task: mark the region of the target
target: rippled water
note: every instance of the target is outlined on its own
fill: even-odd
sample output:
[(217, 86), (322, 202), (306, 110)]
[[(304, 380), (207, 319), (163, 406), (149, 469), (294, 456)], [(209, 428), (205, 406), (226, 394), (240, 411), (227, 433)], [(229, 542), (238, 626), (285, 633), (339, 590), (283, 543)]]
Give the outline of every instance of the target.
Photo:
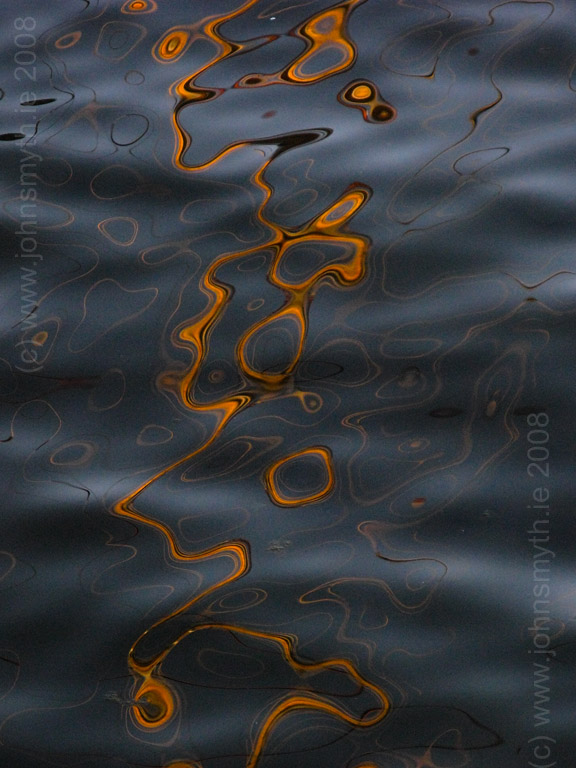
[(576, 10), (572, 2), (456, 0), (245, 0), (69, 0), (2, 4), (1, 124), (3, 261), (0, 437), (4, 480), (1, 551), (0, 765), (180, 768), (548, 768), (572, 765), (574, 749), (573, 411), (575, 262), (573, 252), (576, 59)]

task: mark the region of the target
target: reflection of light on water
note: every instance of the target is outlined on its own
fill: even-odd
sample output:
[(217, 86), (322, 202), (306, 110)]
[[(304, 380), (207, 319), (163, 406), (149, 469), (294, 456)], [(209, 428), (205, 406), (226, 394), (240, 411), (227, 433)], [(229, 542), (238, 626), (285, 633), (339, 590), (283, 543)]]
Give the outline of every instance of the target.
[[(18, 119), (0, 134), (1, 147), (28, 135), (21, 154), (40, 163), (35, 205), (45, 259), (29, 288), (28, 319), (41, 314), (47, 320), (24, 337), (46, 361), (46, 377), (13, 375), (8, 356), (0, 356), (4, 413), (0, 440), (16, 457), (14, 518), (33, 552), (29, 564), (0, 562), (0, 587), (23, 624), (45, 615), (54, 595), (70, 595), (70, 622), (82, 615), (88, 639), (62, 630), (54, 654), (48, 618), (45, 649), (22, 642), (22, 667), (47, 673), (44, 690), (1, 727), (7, 743), (42, 764), (56, 755), (70, 765), (80, 753), (127, 764), (187, 768), (226, 765), (379, 768), (389, 757), (421, 763), (475, 765), (475, 751), (493, 767), (508, 765), (489, 724), (501, 722), (502, 687), (489, 669), (502, 670), (510, 700), (523, 700), (516, 652), (523, 626), (525, 554), (517, 491), (527, 473), (508, 459), (531, 415), (552, 410), (573, 380), (568, 331), (576, 286), (569, 240), (572, 206), (566, 144), (575, 81), (568, 24), (557, 47), (539, 48), (533, 32), (552, 42), (567, 3), (555, 3), (553, 27), (543, 25), (551, 3), (503, 3), (474, 19), (453, 2), (449, 19), (432, 3), (389, 2), (385, 14), (363, 0), (238, 0), (173, 4), (150, 0), (120, 0), (123, 24), (89, 4), (76, 18), (53, 3), (33, 17), (0, 17), (15, 33)], [(69, 703), (98, 684), (94, 709), (61, 706), (58, 686), (70, 667)], [(238, 692), (234, 682), (238, 648), (264, 669)], [(390, 721), (360, 735), (370, 712), (387, 710), (387, 689), (393, 690)], [(155, 286), (159, 300), (129, 314), (129, 301)], [(46, 552), (58, 576), (45, 567), (26, 594), (23, 585)], [(108, 490), (117, 516), (102, 517), (101, 494)], [(65, 755), (59, 723), (81, 747)], [(330, 718), (342, 734), (332, 753), (329, 741)], [(20, 217), (23, 200), (6, 202), (5, 214)], [(563, 620), (574, 617), (558, 601), (553, 612)], [(469, 716), (451, 705), (474, 700)], [(566, 468), (557, 444), (558, 482)], [(557, 649), (566, 652), (569, 621)], [(34, 75), (37, 95), (23, 87)], [(555, 709), (566, 709), (557, 686)], [(522, 736), (512, 732), (503, 750)]]

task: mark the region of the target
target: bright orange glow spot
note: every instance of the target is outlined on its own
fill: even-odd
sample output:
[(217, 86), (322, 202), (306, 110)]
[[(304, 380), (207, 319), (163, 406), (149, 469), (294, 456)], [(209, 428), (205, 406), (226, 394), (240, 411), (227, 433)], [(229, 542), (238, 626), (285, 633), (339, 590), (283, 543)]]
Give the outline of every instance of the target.
[(183, 761), (177, 760), (179, 761), (169, 763), (165, 768), (201, 768), (200, 763), (195, 762)]
[(350, 94), (351, 98), (361, 101), (370, 99), (373, 94), (372, 90), (369, 86), (365, 85), (359, 85), (354, 88)]
[(137, 702), (132, 707), (132, 715), (137, 724), (146, 728), (152, 727), (157, 728), (161, 727), (169, 722), (174, 714), (175, 702), (173, 693), (164, 682), (147, 674), (143, 683), (136, 693)]
[(375, 123), (388, 122), (396, 119), (396, 111), (393, 106), (383, 100), (377, 88), (374, 84), (367, 82), (352, 82), (345, 87), (338, 95), (338, 100), (346, 106), (361, 110), (364, 118), (368, 122)]
[(156, 11), (158, 6), (155, 0), (128, 0), (121, 8), (122, 13), (147, 14)]
[(45, 343), (49, 337), (48, 333), (45, 331), (41, 331), (37, 333), (32, 337), (32, 342), (37, 346), (41, 346), (45, 344)]
[(188, 29), (180, 28), (173, 28), (166, 33), (155, 46), (153, 50), (153, 55), (156, 60), (162, 63), (173, 62), (182, 56), (193, 39)]

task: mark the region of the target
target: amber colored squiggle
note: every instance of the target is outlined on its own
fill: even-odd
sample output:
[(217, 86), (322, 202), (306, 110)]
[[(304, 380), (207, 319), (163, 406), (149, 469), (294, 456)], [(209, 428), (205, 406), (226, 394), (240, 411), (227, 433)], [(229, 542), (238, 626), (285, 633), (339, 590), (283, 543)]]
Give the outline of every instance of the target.
[[(134, 502), (148, 487), (208, 448), (236, 414), (257, 400), (266, 397), (266, 391), (280, 387), (297, 364), (304, 345), (307, 310), (311, 291), (321, 280), (329, 278), (342, 285), (353, 285), (365, 275), (365, 257), (369, 243), (367, 238), (341, 231), (343, 227), (369, 197), (369, 190), (361, 185), (355, 185), (299, 231), (290, 231), (267, 220), (264, 209), (273, 191), (264, 179), (264, 172), (270, 161), (268, 157), (253, 177), (253, 182), (264, 194), (257, 216), (272, 232), (271, 240), (256, 248), (225, 255), (209, 266), (201, 282), (201, 289), (208, 299), (208, 307), (194, 320), (181, 324), (173, 335), (174, 345), (188, 348), (192, 353), (193, 361), (186, 372), (168, 371), (159, 378), (159, 387), (176, 395), (185, 408), (215, 416), (217, 421), (211, 435), (200, 447), (161, 470), (113, 507), (117, 515), (149, 526), (160, 532), (167, 540), (172, 558), (178, 561), (192, 562), (209, 558), (228, 557), (234, 564), (228, 575), (155, 623), (138, 638), (130, 650), (128, 661), (130, 669), (136, 679), (132, 717), (138, 728), (157, 729), (169, 724), (177, 707), (176, 694), (162, 677), (160, 667), (167, 655), (184, 636), (205, 626), (197, 626), (186, 630), (164, 650), (147, 660), (138, 660), (136, 651), (139, 644), (149, 632), (179, 615), (216, 590), (241, 578), (251, 568), (248, 543), (241, 541), (228, 542), (197, 553), (183, 552), (169, 526), (138, 511)], [(245, 375), (252, 380), (256, 390), (239, 394), (208, 404), (200, 404), (193, 396), (193, 386), (209, 347), (210, 335), (231, 295), (230, 289), (215, 277), (219, 267), (231, 260), (272, 247), (276, 254), (270, 273), (270, 280), (285, 290), (290, 298), (281, 310), (257, 324), (244, 335), (237, 345), (238, 361)], [(272, 374), (255, 370), (246, 360), (245, 349), (250, 337), (264, 324), (292, 312), (302, 325), (297, 354), (284, 371)], [(385, 716), (389, 707), (387, 698), (377, 687), (364, 681), (348, 661), (339, 660), (301, 666), (307, 669), (322, 669), (333, 666), (344, 667), (356, 680), (361, 681), (378, 695), (382, 702), (378, 714), (365, 719), (356, 718), (319, 697), (311, 695), (290, 696), (275, 706), (258, 734), (248, 768), (255, 766), (270, 732), (281, 717), (299, 709), (311, 707), (339, 717), (349, 723), (360, 726), (372, 725)], [(307, 279), (295, 284), (283, 281), (280, 276), (281, 260), (289, 246), (311, 240), (344, 244), (349, 255), (344, 263), (328, 263)], [(313, 500), (318, 500), (332, 491), (334, 479), (326, 447), (317, 447), (308, 451), (316, 452), (323, 457), (329, 469), (328, 486)], [(279, 642), (291, 664), (298, 666), (289, 641), (278, 636), (252, 633), (256, 635)], [(273, 478), (278, 465), (273, 465), (268, 477)], [(233, 631), (248, 633), (252, 632), (235, 626)]]
[[(323, 446), (316, 446), (304, 449), (277, 460), (268, 469), (265, 475), (265, 483), (269, 496), (276, 505), (287, 507), (298, 506), (315, 503), (326, 498), (333, 491), (335, 480), (331, 452)], [(327, 477), (324, 485), (321, 489), (302, 498), (291, 499), (284, 497), (277, 487), (276, 480), (277, 473), (283, 465), (295, 459), (306, 456), (316, 456), (320, 458), (326, 470)]]
[[(369, 238), (346, 231), (347, 223), (368, 200), (372, 190), (359, 183), (352, 184), (336, 201), (299, 229), (290, 229), (271, 222), (265, 211), (273, 191), (264, 176), (271, 161), (289, 145), (286, 137), (240, 142), (221, 151), (217, 156), (199, 166), (188, 166), (183, 159), (191, 140), (179, 125), (178, 112), (185, 104), (217, 97), (217, 89), (195, 89), (194, 82), (200, 70), (171, 87), (180, 100), (172, 115), (177, 137), (174, 159), (176, 167), (188, 173), (204, 173), (232, 153), (256, 146), (264, 158), (250, 180), (262, 198), (256, 215), (269, 233), (267, 240), (258, 246), (222, 255), (209, 265), (200, 282), (200, 289), (207, 299), (207, 307), (194, 318), (180, 323), (170, 336), (175, 347), (188, 350), (191, 361), (185, 370), (167, 370), (157, 379), (158, 389), (175, 397), (182, 407), (214, 417), (217, 421), (206, 440), (200, 446), (156, 473), (112, 507), (116, 515), (156, 529), (166, 539), (172, 560), (189, 563), (223, 557), (233, 562), (227, 575), (149, 627), (134, 643), (128, 655), (128, 665), (136, 681), (131, 716), (135, 726), (146, 730), (163, 728), (171, 721), (178, 707), (177, 694), (162, 676), (161, 665), (173, 648), (186, 636), (202, 629), (222, 629), (278, 643), (288, 664), (304, 673), (339, 667), (378, 698), (380, 704), (366, 717), (356, 717), (314, 693), (290, 694), (275, 704), (268, 714), (255, 739), (247, 768), (255, 768), (270, 734), (281, 718), (293, 712), (310, 708), (333, 715), (354, 726), (367, 727), (380, 721), (389, 712), (389, 700), (381, 689), (364, 679), (348, 660), (338, 659), (312, 663), (297, 661), (293, 638), (223, 624), (202, 624), (184, 629), (167, 647), (148, 658), (141, 658), (138, 649), (147, 634), (177, 617), (209, 595), (243, 577), (251, 567), (249, 544), (241, 540), (229, 541), (199, 552), (184, 552), (169, 525), (141, 513), (135, 503), (148, 487), (206, 450), (215, 441), (233, 417), (246, 408), (269, 397), (287, 382), (301, 358), (306, 337), (309, 304), (319, 283), (329, 281), (343, 287), (357, 284), (365, 275)], [(236, 345), (237, 362), (249, 385), (243, 391), (207, 404), (196, 401), (193, 388), (209, 349), (211, 335), (231, 297), (232, 289), (218, 279), (217, 272), (224, 264), (265, 251), (274, 254), (268, 280), (282, 290), (288, 298), (282, 308), (246, 330)], [(217, 44), (217, 53), (201, 71), (237, 51), (242, 44), (230, 44), (220, 35), (218, 26), (252, 6), (256, 0), (249, 0), (227, 17), (212, 17), (193, 29), (173, 28), (156, 44), (155, 57), (168, 63), (181, 57), (195, 36), (209, 38)], [(248, 347), (257, 334), (272, 323), (289, 318), (298, 329), (296, 352), (281, 372), (260, 371), (249, 358)], [(335, 44), (331, 37), (342, 35), (348, 12), (364, 0), (350, 0), (310, 19), (299, 31), (310, 42), (307, 51), (292, 66), (288, 74), (302, 78), (301, 67), (323, 44)], [(328, 261), (307, 278), (295, 283), (282, 278), (282, 267), (287, 253), (294, 246), (310, 242), (338, 245), (345, 255)], [(306, 501), (319, 501), (331, 492), (335, 484), (329, 449), (318, 445), (278, 461), (267, 471), (268, 489), (273, 496), (275, 474), (285, 460), (314, 453), (322, 459), (328, 471), (326, 487)], [(346, 51), (346, 66), (355, 52), (350, 43), (339, 41)]]
[[(272, 642), (278, 645), (286, 662), (297, 672), (311, 674), (333, 669), (341, 669), (361, 687), (370, 691), (379, 703), (363, 715), (357, 717), (344, 709), (327, 701), (322, 697), (312, 692), (305, 692), (287, 695), (274, 704), (266, 716), (252, 745), (251, 753), (245, 768), (255, 768), (261, 756), (267, 741), (278, 722), (288, 714), (306, 709), (311, 709), (334, 716), (353, 726), (362, 728), (374, 726), (385, 718), (390, 709), (390, 702), (388, 697), (380, 688), (363, 677), (347, 659), (338, 658), (315, 662), (302, 661), (297, 656), (295, 639), (290, 635), (275, 634), (226, 624), (204, 623), (190, 628), (184, 631), (171, 647), (173, 647), (186, 637), (202, 630), (230, 631), (234, 634)], [(149, 724), (149, 720), (141, 717), (141, 724)], [(157, 694), (150, 683), (151, 692)]]
[[(352, 66), (356, 58), (356, 48), (353, 42), (349, 39), (347, 31), (347, 22), (352, 11), (367, 0), (345, 0), (345, 1), (315, 14), (304, 23), (290, 33), (304, 41), (306, 47), (303, 53), (298, 56), (285, 68), (272, 74), (249, 74), (239, 80), (235, 87), (242, 88), (258, 87), (281, 84), (302, 85), (311, 85), (347, 70)], [(326, 51), (336, 52), (338, 59), (337, 63), (329, 67), (320, 68), (315, 71), (307, 68)]]

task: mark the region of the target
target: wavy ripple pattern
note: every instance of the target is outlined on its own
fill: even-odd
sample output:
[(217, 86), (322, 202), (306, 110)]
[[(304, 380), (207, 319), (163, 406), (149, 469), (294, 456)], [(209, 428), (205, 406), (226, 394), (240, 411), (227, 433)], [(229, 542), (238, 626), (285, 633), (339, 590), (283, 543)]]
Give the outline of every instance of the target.
[[(0, 434), (5, 505), (1, 525), (0, 757), (7, 766), (102, 768), (491, 768), (569, 765), (576, 745), (570, 718), (573, 695), (563, 676), (570, 670), (575, 616), (571, 542), (571, 438), (574, 290), (572, 158), (576, 21), (569, 0), (444, 1), (364, 0), (73, 0), (60, 4), (23, 2), (0, 9), (4, 35), (1, 150), (3, 251)], [(533, 677), (540, 662), (548, 692), (546, 716)]]

